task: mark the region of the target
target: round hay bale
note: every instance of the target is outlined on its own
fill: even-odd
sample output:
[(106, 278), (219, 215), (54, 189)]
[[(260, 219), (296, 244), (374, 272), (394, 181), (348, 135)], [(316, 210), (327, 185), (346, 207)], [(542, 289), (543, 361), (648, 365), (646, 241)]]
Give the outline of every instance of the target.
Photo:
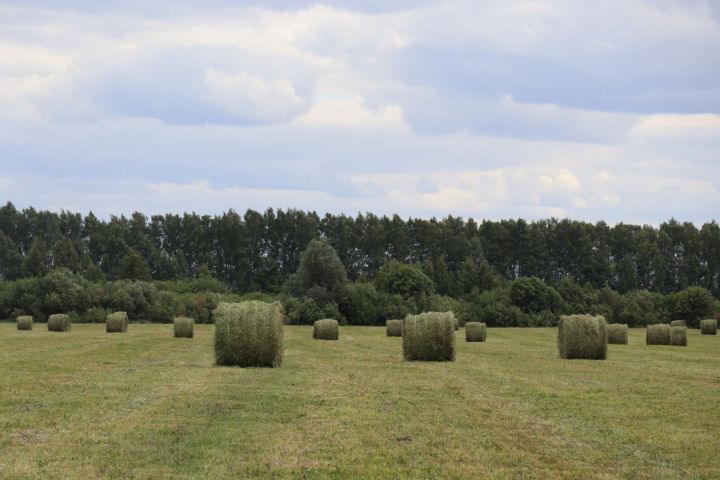
[(607, 326), (608, 344), (619, 344), (628, 345), (628, 325), (624, 324), (608, 324)]
[(608, 339), (606, 322), (604, 316), (578, 315), (561, 316), (558, 327), (558, 346), (560, 358), (567, 359), (594, 359), (598, 360), (607, 358), (607, 347)]
[(458, 331), (460, 327), (460, 323), (458, 318), (453, 315), (454, 321), (453, 319), (454, 325), (454, 330), (457, 331)]
[(680, 326), (685, 327), (687, 326), (685, 320), (674, 320), (670, 322), (670, 326), (672, 327), (675, 326)]
[(702, 335), (717, 335), (717, 319), (706, 319), (700, 321), (700, 329)]
[(31, 316), (24, 315), (16, 317), (17, 330), (33, 330), (33, 317)]
[(175, 317), (173, 322), (174, 324), (174, 337), (179, 338), (193, 338), (194, 334), (194, 321), (192, 318), (184, 317)]
[(283, 348), (283, 312), (280, 303), (267, 303), (259, 301), (247, 301), (239, 303), (220, 303), (213, 313), (216, 325), (214, 343), (215, 356), (217, 365), (235, 365), (243, 367), (278, 367), (282, 364)]
[(71, 330), (71, 319), (69, 315), (63, 314), (53, 314), (48, 317), (47, 325), (48, 331), (55, 332), (67, 332)]
[(671, 327), (666, 324), (655, 324), (653, 325), (648, 325), (646, 332), (646, 345), (670, 345), (670, 331)]
[(322, 319), (314, 322), (313, 331), (313, 338), (320, 340), (339, 340), (339, 325), (337, 320), (331, 319)]
[(452, 312), (429, 312), (418, 315), (408, 315), (403, 322), (403, 349), (404, 359), (408, 361), (455, 361), (455, 337), (454, 316)]
[(386, 335), (389, 337), (402, 337), (403, 325), (403, 320), (394, 319), (392, 320), (386, 320)]
[(126, 333), (128, 328), (128, 316), (126, 312), (117, 312), (111, 313), (106, 316), (106, 333)]
[(485, 342), (487, 335), (487, 328), (485, 323), (477, 322), (469, 322), (465, 324), (466, 342)]
[(687, 328), (683, 326), (670, 326), (670, 345), (677, 346), (687, 346)]

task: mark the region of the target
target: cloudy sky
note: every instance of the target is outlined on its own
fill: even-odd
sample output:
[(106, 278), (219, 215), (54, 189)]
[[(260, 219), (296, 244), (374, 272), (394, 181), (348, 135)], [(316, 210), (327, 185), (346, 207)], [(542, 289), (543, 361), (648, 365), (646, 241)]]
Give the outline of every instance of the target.
[(239, 1), (223, 0), (112, 1), (108, 0), (0, 0), (0, 201), (53, 210), (67, 209), (98, 214), (183, 212), (218, 213), (230, 209), (298, 208), (355, 215), (358, 211), (428, 217), (450, 214), (480, 219), (568, 217), (593, 221), (655, 223), (671, 218), (701, 222), (720, 217), (720, 0), (513, 1), (509, 0), (318, 0)]

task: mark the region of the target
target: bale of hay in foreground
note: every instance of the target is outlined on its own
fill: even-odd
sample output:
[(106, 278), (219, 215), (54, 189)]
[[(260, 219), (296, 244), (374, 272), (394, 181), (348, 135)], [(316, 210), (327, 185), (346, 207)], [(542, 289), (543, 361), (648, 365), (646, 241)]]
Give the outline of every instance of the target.
[(321, 340), (339, 340), (339, 326), (337, 320), (331, 319), (322, 319), (314, 322), (313, 331), (313, 338)]
[(216, 323), (214, 345), (216, 365), (235, 365), (243, 367), (278, 367), (282, 364), (283, 348), (283, 312), (280, 303), (267, 303), (259, 301), (247, 301), (239, 303), (220, 303), (212, 315)]
[(402, 337), (403, 325), (403, 320), (394, 319), (392, 320), (386, 320), (386, 335), (389, 337)]
[(47, 325), (48, 331), (57, 332), (66, 332), (71, 330), (71, 320), (69, 315), (63, 314), (53, 314), (48, 317)]
[(685, 320), (674, 320), (670, 322), (670, 326), (672, 327), (675, 326), (680, 326), (685, 327), (687, 326)]
[(717, 335), (717, 319), (706, 319), (700, 321), (700, 326), (701, 334), (706, 335)]
[(465, 324), (466, 342), (485, 342), (487, 335), (487, 328), (485, 323), (477, 322), (469, 322)]
[(452, 312), (429, 312), (416, 315), (408, 315), (403, 322), (403, 351), (404, 359), (408, 361), (455, 361), (455, 337), (454, 316)]
[(646, 345), (670, 345), (670, 331), (671, 327), (666, 324), (655, 324), (653, 325), (648, 325), (646, 332)]
[(126, 333), (128, 328), (128, 316), (126, 312), (117, 312), (111, 313), (106, 316), (106, 333)]
[(569, 359), (606, 359), (608, 338), (606, 322), (604, 316), (578, 315), (570, 315), (568, 316), (561, 316), (558, 327), (558, 346), (560, 358)]
[(33, 317), (31, 316), (24, 315), (16, 317), (17, 330), (33, 330)]
[(687, 346), (687, 328), (683, 326), (670, 326), (670, 345), (677, 346)]
[(194, 321), (192, 318), (184, 317), (175, 317), (173, 322), (174, 324), (174, 337), (179, 338), (193, 338), (194, 334)]
[(622, 344), (627, 345), (628, 341), (628, 324), (608, 324), (607, 326), (608, 344)]

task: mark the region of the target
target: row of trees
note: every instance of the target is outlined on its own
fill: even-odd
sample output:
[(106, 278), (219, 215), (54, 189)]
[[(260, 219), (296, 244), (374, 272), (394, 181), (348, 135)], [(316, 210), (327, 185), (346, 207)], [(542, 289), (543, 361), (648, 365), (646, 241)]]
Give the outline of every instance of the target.
[(91, 214), (86, 216), (66, 211), (59, 213), (16, 208), (10, 203), (0, 208), (0, 279), (11, 280), (27, 277), (41, 277), (53, 269), (65, 268), (92, 281), (124, 279), (135, 280), (168, 280), (211, 276), (220, 280), (236, 292), (281, 292), (288, 277), (298, 269), (301, 253), (313, 238), (324, 238), (337, 252), (350, 281), (373, 280), (390, 260), (417, 265), (434, 282), (436, 294), (458, 297), (470, 294), (477, 282), (487, 278), (486, 268), (510, 282), (522, 277), (535, 277), (556, 288), (567, 278), (597, 290), (607, 287), (622, 293), (638, 290), (667, 294), (695, 285), (704, 287), (716, 296), (720, 295), (720, 226), (713, 221), (700, 227), (671, 220), (657, 227), (619, 224), (612, 227), (605, 224), (552, 219), (532, 222), (521, 220), (484, 221), (480, 223), (452, 216), (442, 219), (407, 219), (366, 214), (353, 217), (329, 214), (321, 218), (316, 213), (296, 210), (268, 210), (263, 213), (250, 210), (241, 215), (232, 210), (218, 216), (190, 214), (146, 216), (140, 213), (102, 220)]

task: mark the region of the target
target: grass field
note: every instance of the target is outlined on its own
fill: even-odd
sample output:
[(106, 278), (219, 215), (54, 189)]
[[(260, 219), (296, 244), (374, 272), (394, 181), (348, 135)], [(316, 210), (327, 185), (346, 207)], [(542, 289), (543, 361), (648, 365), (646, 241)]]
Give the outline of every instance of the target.
[(280, 369), (246, 369), (213, 367), (212, 326), (196, 325), (195, 339), (173, 339), (171, 325), (130, 325), (128, 334), (106, 334), (104, 325), (74, 325), (69, 333), (47, 333), (45, 325), (36, 324), (34, 331), (16, 331), (14, 323), (0, 323), (0, 478), (411, 478), (585, 478), (720, 478), (720, 337), (701, 336), (697, 330), (689, 331), (689, 347), (644, 346), (644, 330), (631, 330), (629, 346), (609, 345), (608, 361), (558, 360), (555, 329), (489, 329), (487, 343), (464, 343), (464, 330), (457, 332), (458, 357), (455, 363), (409, 363), (401, 361), (401, 338), (387, 338), (383, 328), (342, 327), (339, 342), (312, 341), (312, 327), (285, 327), (285, 361)]

